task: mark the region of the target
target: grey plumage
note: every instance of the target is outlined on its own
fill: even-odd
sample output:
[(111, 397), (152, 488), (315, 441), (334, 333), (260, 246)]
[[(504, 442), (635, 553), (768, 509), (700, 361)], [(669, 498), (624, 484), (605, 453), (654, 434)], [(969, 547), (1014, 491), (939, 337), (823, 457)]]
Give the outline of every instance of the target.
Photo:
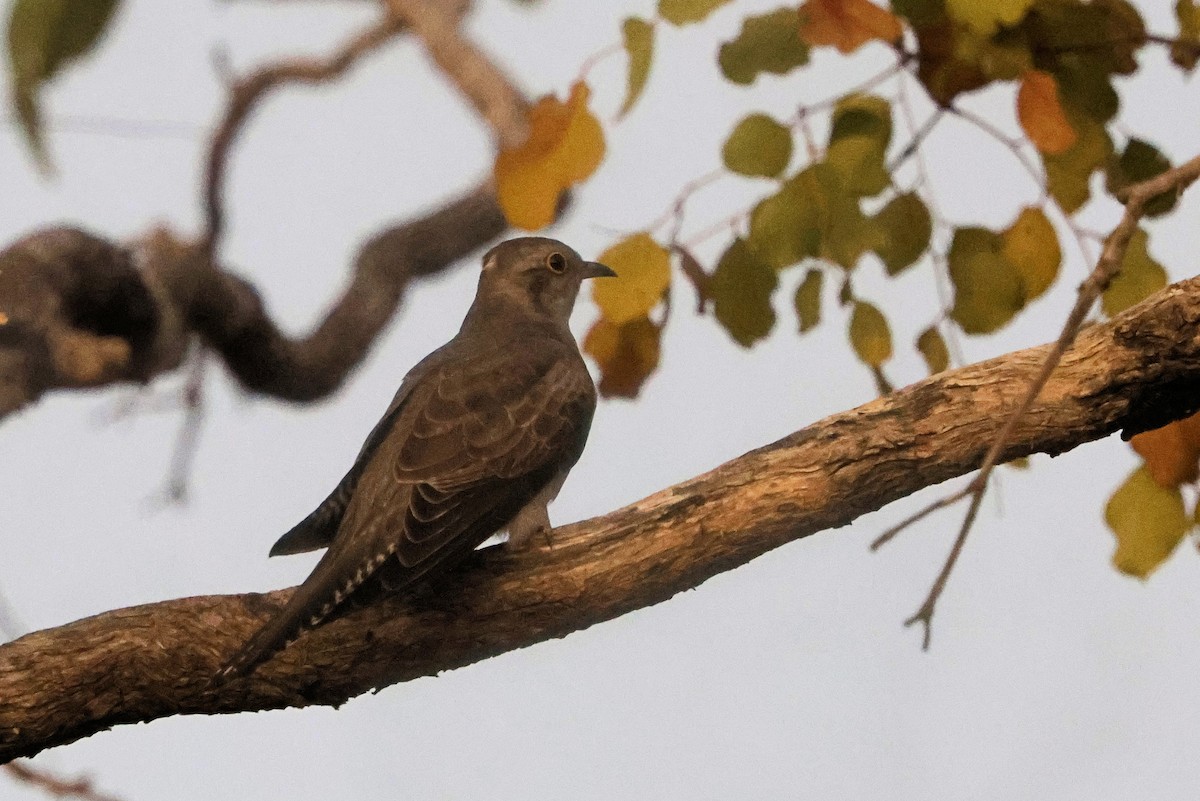
[(319, 625), (356, 596), (398, 591), (455, 563), (493, 534), (508, 528), (510, 544), (518, 544), (549, 524), (546, 507), (583, 451), (596, 403), (595, 389), (567, 323), (583, 279), (614, 274), (607, 266), (583, 261), (575, 251), (552, 239), (529, 237), (502, 242), (485, 255), (477, 294), (457, 336), (417, 364), (404, 379), (386, 413), (368, 437), (353, 466), (326, 500), (273, 546), (271, 556), (328, 547), (327, 552), (280, 613), (267, 623), (226, 663), (217, 680), (248, 674), (308, 629)]

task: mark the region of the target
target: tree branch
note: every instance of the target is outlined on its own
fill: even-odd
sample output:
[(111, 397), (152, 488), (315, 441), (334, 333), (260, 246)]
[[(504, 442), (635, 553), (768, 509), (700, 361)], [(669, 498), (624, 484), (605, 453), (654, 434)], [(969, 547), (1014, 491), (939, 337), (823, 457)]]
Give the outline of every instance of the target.
[[(1020, 403), (1052, 346), (1047, 344), (946, 373), (831, 418), (613, 513), (557, 530), (553, 546), (512, 553), (497, 547), (478, 552), (434, 593), (390, 599), (311, 632), (253, 676), (215, 689), (207, 684), (222, 660), (281, 606), (289, 592), (187, 598), (109, 612), (0, 645), (0, 763), (115, 726), (177, 714), (222, 713), (341, 702), (369, 690), (436, 673), (566, 634), (661, 601), (787, 542), (840, 525), (925, 487), (976, 469), (1004, 423), (1005, 413)], [(1085, 328), (1026, 414), (1018, 422), (1000, 458), (1006, 460), (1038, 452), (1056, 454), (1122, 429), (1129, 435), (1195, 412), (1200, 392), (1200, 278), (1169, 287), (1111, 322)]]

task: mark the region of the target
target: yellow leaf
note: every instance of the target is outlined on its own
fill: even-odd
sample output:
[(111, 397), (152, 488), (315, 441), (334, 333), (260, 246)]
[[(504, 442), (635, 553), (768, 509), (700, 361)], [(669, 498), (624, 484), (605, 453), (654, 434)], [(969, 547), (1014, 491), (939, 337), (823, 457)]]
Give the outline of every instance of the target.
[(1056, 232), (1044, 213), (1039, 208), (1027, 207), (1021, 211), (1012, 226), (1002, 234), (1002, 245), (1001, 254), (1016, 267), (1024, 286), (1024, 294), (1026, 301), (1039, 297), (1052, 285), (1058, 274), (1061, 262), (1061, 251)]
[(626, 97), (618, 114), (622, 117), (628, 113), (642, 93), (647, 81), (652, 61), (654, 41), (654, 29), (651, 24), (637, 17), (630, 17), (624, 21), (622, 28), (624, 45), (629, 61)]
[(595, 282), (591, 285), (593, 297), (605, 319), (618, 325), (646, 316), (661, 300), (670, 283), (669, 253), (646, 233), (637, 233), (607, 249), (599, 258), (600, 262), (609, 266), (617, 273), (617, 277)]
[(851, 53), (867, 42), (874, 40), (894, 42), (901, 38), (902, 28), (899, 19), (889, 11), (866, 0), (808, 0), (801, 8), (801, 38), (813, 46), (833, 46), (845, 54)]
[(944, 339), (936, 327), (932, 326), (922, 332), (918, 337), (916, 343), (918, 349), (926, 363), (931, 375), (944, 371), (948, 368), (950, 359), (948, 349)]
[(1001, 26), (1010, 27), (1020, 22), (1033, 4), (1034, 0), (946, 0), (946, 10), (954, 18), (966, 24), (981, 35), (990, 36)]
[(890, 358), (893, 352), (890, 328), (884, 316), (874, 305), (864, 301), (856, 301), (849, 326), (849, 339), (859, 359), (869, 366), (877, 368)]
[(1117, 547), (1113, 557), (1114, 566), (1122, 572), (1144, 579), (1170, 555), (1191, 526), (1178, 488), (1165, 489), (1154, 480), (1146, 468), (1140, 466), (1111, 497), (1105, 509), (1105, 521), (1117, 538)]
[(1184, 420), (1175, 421), (1158, 429), (1137, 434), (1131, 438), (1130, 445), (1144, 460), (1146, 469), (1154, 480), (1163, 488), (1173, 488), (1185, 483), (1196, 482), (1200, 471), (1200, 413)]
[(589, 89), (582, 81), (573, 86), (566, 104), (551, 96), (542, 97), (529, 112), (530, 133), (523, 145), (499, 152), (494, 169), (499, 204), (509, 222), (515, 227), (534, 231), (553, 222), (560, 194), (573, 184), (585, 180), (595, 171), (603, 157), (605, 149), (603, 132), (597, 119), (587, 108)]
[(601, 370), (601, 379), (598, 387), (601, 394), (608, 397), (636, 397), (645, 380), (657, 368), (660, 352), (660, 337), (661, 329), (645, 317), (635, 319), (620, 325), (615, 324), (601, 317), (593, 326), (584, 339), (583, 350), (595, 359)]
[(1167, 277), (1165, 269), (1148, 254), (1148, 235), (1144, 229), (1139, 228), (1133, 234), (1127, 248), (1120, 272), (1110, 283), (1102, 295), (1102, 308), (1106, 315), (1112, 317), (1141, 301), (1167, 285)]
[(677, 26), (701, 21), (720, 6), (726, 4), (730, 0), (659, 0), (658, 7), (658, 14), (669, 22)]
[(1017, 94), (1017, 112), (1019, 121), (1030, 140), (1041, 152), (1051, 155), (1063, 154), (1076, 143), (1078, 136), (1067, 118), (1060, 101), (1058, 86), (1053, 76), (1041, 70), (1029, 70), (1023, 77)]

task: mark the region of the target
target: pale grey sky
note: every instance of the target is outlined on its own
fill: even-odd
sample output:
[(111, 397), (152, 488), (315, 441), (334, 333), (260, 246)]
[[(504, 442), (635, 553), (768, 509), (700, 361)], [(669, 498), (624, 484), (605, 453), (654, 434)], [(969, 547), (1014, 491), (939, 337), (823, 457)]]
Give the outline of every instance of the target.
[[(564, 638), (351, 701), (342, 708), (164, 720), (104, 733), (37, 758), (46, 768), (95, 775), (100, 788), (130, 801), (291, 798), (536, 799), (1193, 799), (1200, 775), (1191, 747), (1200, 733), (1199, 564), (1190, 542), (1145, 585), (1114, 573), (1101, 505), (1136, 461), (1113, 437), (1019, 473), (1005, 469), (939, 608), (932, 652), (920, 652), (918, 632), (901, 628), (939, 568), (962, 511), (933, 517), (875, 556), (865, 548), (874, 535), (941, 489), (928, 491), (843, 528), (794, 543), (660, 605)], [(54, 396), (0, 426), (0, 516), (6, 523), (0, 587), (28, 627), (48, 627), (108, 609), (183, 595), (272, 589), (300, 581), (312, 559), (266, 560), (268, 545), (321, 499), (348, 465), (407, 368), (454, 332), (474, 289), (475, 263), (412, 291), (399, 319), (342, 393), (304, 409), (247, 396), (215, 374), (188, 505), (156, 508), (180, 414), (145, 411), (115, 423), (103, 422), (121, 402), (177, 387)], [(275, 315), (295, 332), (309, 326), (345, 279), (348, 261), (365, 235), (469, 186), (490, 166), (489, 136), (410, 43), (371, 58), (341, 84), (282, 92), (257, 113), (233, 161), (226, 260), (259, 285)], [(223, 47), (239, 70), (281, 54), (326, 52), (370, 19), (371, 5), (125, 1), (110, 42), (47, 94), (49, 114), (194, 123), (195, 136), (126, 138), (63, 132), (50, 135), (58, 179), (40, 181), (11, 125), (0, 134), (0, 243), (46, 223), (75, 222), (112, 237), (136, 236), (158, 220), (196, 232), (199, 158), (222, 99), (211, 53)], [(659, 371), (638, 401), (602, 403), (587, 451), (551, 512), (556, 523), (603, 513), (872, 397), (870, 375), (850, 360), (839, 310), (818, 331), (799, 339), (786, 290), (773, 337), (747, 354), (709, 320), (692, 316), (691, 290), (681, 284)], [(846, 60), (820, 53), (811, 68), (743, 90), (723, 87), (715, 66), (715, 44), (731, 37), (757, 1), (724, 8), (703, 25), (661, 32), (652, 79), (637, 111), (609, 133), (609, 156), (556, 234), (589, 256), (662, 213), (683, 183), (717, 166), (720, 142), (743, 113), (821, 99), (878, 70), (883, 53)], [(534, 94), (567, 89), (585, 58), (618, 40), (621, 15), (652, 13), (653, 1), (585, 4), (556, 0), (529, 12), (502, 0), (481, 0), (470, 30)], [(959, 223), (1003, 224), (1036, 195), (999, 147), (948, 121), (929, 141), (942, 210)], [(1147, 76), (1122, 89), (1125, 122), (1178, 158), (1195, 154), (1199, 104), (1158, 52), (1146, 56)], [(928, 265), (892, 282), (864, 265), (857, 290), (892, 313), (899, 351), (888, 372), (899, 385), (922, 377), (921, 361), (904, 345), (935, 313)], [(1052, 339), (1086, 268), (1068, 240), (1063, 281), (1000, 336), (965, 342), (971, 360)], [(1153, 251), (1179, 278), (1191, 273), (1198, 202), (1194, 197), (1155, 232)], [(697, 231), (748, 203), (769, 185), (728, 178), (694, 200), (688, 227)], [(592, 71), (595, 106), (609, 120), (623, 97), (623, 60), (613, 57)], [(991, 92), (970, 102), (990, 113), (1011, 114), (1011, 94)], [(1173, 31), (1167, 3), (1138, 2), (1156, 30)], [(40, 798), (0, 777), (0, 798)], [(1088, 217), (1097, 229), (1112, 223), (1111, 207)], [(583, 303), (576, 322), (582, 333), (595, 312)]]

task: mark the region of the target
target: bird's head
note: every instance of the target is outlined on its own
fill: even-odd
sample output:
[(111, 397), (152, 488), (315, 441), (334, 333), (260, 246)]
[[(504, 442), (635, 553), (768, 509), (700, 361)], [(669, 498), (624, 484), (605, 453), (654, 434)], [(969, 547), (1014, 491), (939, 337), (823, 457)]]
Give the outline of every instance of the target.
[(557, 240), (541, 237), (522, 237), (499, 243), (484, 255), (477, 300), (488, 304), (507, 301), (539, 315), (545, 315), (565, 326), (570, 316), (582, 281), (589, 278), (616, 276), (615, 272), (605, 265), (586, 261), (573, 249)]

